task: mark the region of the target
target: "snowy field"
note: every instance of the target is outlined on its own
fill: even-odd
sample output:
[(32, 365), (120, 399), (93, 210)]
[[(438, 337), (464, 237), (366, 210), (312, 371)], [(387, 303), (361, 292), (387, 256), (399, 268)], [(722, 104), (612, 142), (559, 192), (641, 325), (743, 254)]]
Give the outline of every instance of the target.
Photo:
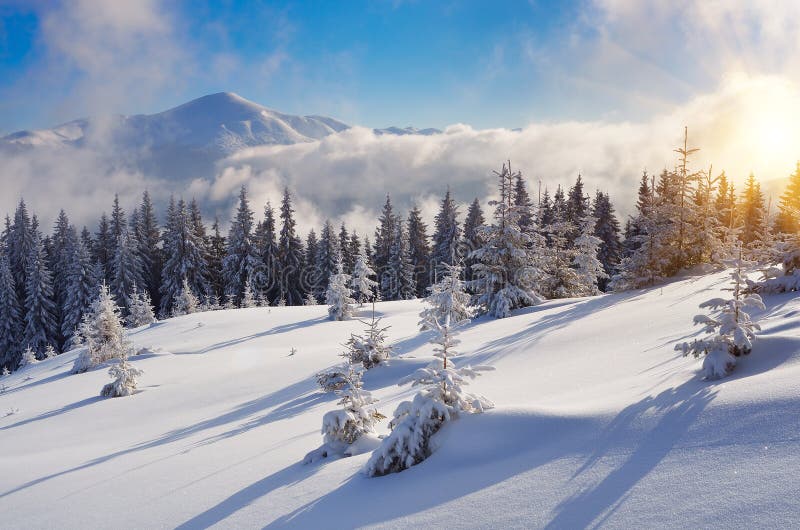
[[(727, 273), (681, 279), (654, 289), (589, 298), (551, 301), (501, 320), (478, 318), (461, 333), (460, 362), (496, 366), (468, 388), (496, 402), (495, 410), (462, 418), (437, 434), (438, 451), (425, 462), (399, 474), (370, 479), (359, 473), (369, 454), (302, 465), (301, 458), (321, 443), (320, 426), (323, 413), (336, 407), (336, 396), (317, 391), (314, 374), (337, 363), (348, 333), (364, 328), (359, 322), (329, 322), (325, 306), (245, 309), (188, 315), (132, 332), (136, 348), (149, 347), (153, 352), (132, 359), (144, 372), (137, 395), (118, 399), (98, 398), (99, 389), (109, 380), (105, 368), (70, 376), (74, 353), (68, 353), (0, 379), (6, 390), (0, 397), (0, 528), (220, 528), (475, 527), (576, 528), (591, 526), (626, 528), (798, 528), (800, 515), (800, 299), (792, 294), (765, 297), (766, 310), (755, 313), (763, 328), (752, 354), (741, 360), (733, 376), (716, 383), (699, 380), (700, 361), (681, 357), (672, 347), (701, 331), (691, 325), (699, 303), (721, 293)], [(397, 355), (388, 366), (368, 371), (364, 386), (380, 399), (379, 408), (387, 416), (412, 391), (394, 382), (431, 359), (429, 336), (416, 331), (420, 301), (378, 303)]]

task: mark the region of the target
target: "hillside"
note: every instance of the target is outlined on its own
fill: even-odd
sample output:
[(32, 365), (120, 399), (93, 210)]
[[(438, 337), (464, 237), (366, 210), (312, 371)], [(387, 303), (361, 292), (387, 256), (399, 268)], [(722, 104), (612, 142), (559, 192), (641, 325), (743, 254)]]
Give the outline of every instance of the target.
[[(322, 413), (335, 407), (335, 396), (318, 392), (313, 374), (339, 362), (340, 344), (363, 326), (357, 322), (329, 322), (324, 307), (259, 308), (192, 314), (131, 332), (136, 346), (153, 350), (133, 361), (145, 371), (138, 395), (104, 400), (96, 396), (108, 378), (104, 369), (69, 376), (74, 351), (0, 379), (7, 389), (0, 399), (0, 526), (10, 528), (81, 528), (110, 526), (149, 528), (256, 527), (337, 528), (359, 526), (574, 528), (601, 525), (619, 528), (664, 526), (702, 528), (792, 527), (800, 520), (800, 482), (795, 478), (800, 460), (800, 299), (789, 294), (764, 298), (768, 309), (759, 315), (763, 330), (752, 354), (740, 362), (734, 376), (716, 383), (698, 379), (699, 361), (674, 353), (673, 344), (696, 333), (690, 324), (700, 302), (719, 294), (727, 279), (726, 273), (684, 278), (654, 289), (589, 298), (550, 301), (502, 320), (477, 319), (461, 333), (462, 363), (496, 366), (469, 387), (493, 400), (497, 407), (485, 414), (461, 419), (438, 434), (439, 451), (423, 463), (400, 474), (370, 479), (358, 473), (369, 454), (307, 465), (299, 464), (304, 454), (319, 445)], [(427, 336), (416, 331), (420, 301), (378, 303), (397, 353), (390, 365), (368, 372), (364, 385), (380, 399), (379, 408), (387, 415), (412, 391), (393, 382), (431, 359)]]

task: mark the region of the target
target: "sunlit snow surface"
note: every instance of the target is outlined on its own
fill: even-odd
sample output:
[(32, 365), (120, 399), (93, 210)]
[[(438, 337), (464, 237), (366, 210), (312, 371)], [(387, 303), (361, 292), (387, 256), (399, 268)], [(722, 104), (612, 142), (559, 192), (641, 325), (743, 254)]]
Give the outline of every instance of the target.
[[(188, 315), (132, 332), (135, 345), (154, 351), (132, 361), (144, 371), (138, 395), (113, 400), (96, 397), (108, 377), (104, 368), (80, 375), (68, 375), (75, 353), (68, 353), (0, 379), (7, 389), (0, 397), (0, 528), (139, 528), (264, 527), (343, 528), (356, 526), (577, 528), (581, 527), (790, 528), (800, 524), (800, 301), (791, 294), (764, 298), (768, 309), (759, 315), (763, 329), (751, 355), (741, 361), (733, 377), (712, 384), (698, 379), (699, 361), (674, 353), (673, 343), (693, 337), (692, 318), (700, 301), (722, 294), (726, 273), (683, 279), (654, 289), (594, 298), (551, 301), (503, 320), (477, 319), (461, 334), (462, 363), (495, 365), (496, 369), (473, 382), (470, 390), (494, 400), (497, 409), (450, 424), (437, 437), (438, 451), (425, 462), (402, 473), (369, 479), (358, 472), (369, 455), (302, 465), (302, 456), (319, 445), (322, 413), (335, 407), (335, 396), (317, 391), (314, 373), (340, 362), (341, 345), (361, 323), (328, 321), (326, 307), (258, 308)], [(431, 358), (431, 348), (416, 328), (421, 301), (378, 303), (399, 356), (388, 366), (370, 371), (364, 381), (387, 416), (411, 391), (393, 383)]]

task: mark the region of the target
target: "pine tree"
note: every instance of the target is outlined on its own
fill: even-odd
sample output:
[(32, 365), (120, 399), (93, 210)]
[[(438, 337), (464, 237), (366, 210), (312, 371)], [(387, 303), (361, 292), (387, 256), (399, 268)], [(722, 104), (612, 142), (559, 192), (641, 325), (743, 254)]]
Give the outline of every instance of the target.
[(226, 242), (225, 237), (221, 235), (218, 218), (215, 218), (212, 228), (212, 232), (207, 243), (208, 253), (208, 275), (209, 287), (213, 297), (220, 299), (225, 296), (225, 285), (222, 272), (223, 268), (223, 261), (226, 254)]
[(286, 305), (303, 305), (304, 295), (301, 279), (303, 264), (303, 253), (302, 242), (296, 234), (296, 223), (293, 216), (294, 211), (291, 204), (291, 198), (288, 188), (285, 188), (282, 203), (280, 216), (282, 224), (279, 240), (278, 261), (278, 269), (281, 275), (279, 283), (280, 287), (280, 294), (279, 301), (283, 300)]
[(176, 293), (172, 302), (172, 312), (171, 316), (176, 317), (197, 312), (199, 308), (199, 302), (188, 281), (184, 278), (180, 290)]
[[(203, 245), (191, 216), (183, 200), (179, 200), (176, 204), (172, 198), (168, 207), (166, 224), (163, 236), (164, 244), (165, 259), (163, 268), (161, 292), (161, 315), (169, 315), (172, 311), (172, 305), (183, 287), (183, 281), (187, 282), (194, 296), (202, 296), (208, 292), (208, 283), (205, 275), (207, 267)], [(256, 261), (249, 261), (252, 266)]]
[(20, 353), (19, 342), (22, 326), (21, 313), (9, 260), (7, 254), (0, 248), (0, 366), (7, 368), (15, 368), (19, 363), (19, 357)]
[(254, 244), (253, 228), (254, 216), (249, 206), (246, 187), (242, 186), (239, 196), (239, 205), (228, 234), (226, 255), (223, 261), (223, 272), (226, 294), (232, 297), (234, 303), (238, 305), (243, 297), (245, 282), (258, 270), (260, 259)]
[(577, 253), (575, 246), (576, 238), (571, 240), (574, 229), (573, 224), (559, 217), (546, 228), (546, 239), (548, 243), (540, 252), (540, 259), (544, 273), (539, 285), (539, 293), (548, 298), (561, 298), (577, 296), (581, 296), (584, 291), (584, 283), (577, 270), (574, 266)]
[(794, 234), (800, 231), (800, 161), (798, 161), (794, 173), (790, 176), (786, 189), (780, 198), (779, 207), (779, 212), (776, 224), (776, 228), (779, 233)]
[(132, 328), (148, 325), (156, 322), (154, 311), (148, 292), (145, 290), (140, 292), (134, 284), (131, 295), (129, 305), (129, 313), (126, 319), (128, 325)]
[[(434, 282), (444, 269), (444, 265), (451, 265), (457, 263), (460, 257), (459, 253), (460, 229), (457, 219), (458, 213), (458, 208), (448, 188), (441, 204), (440, 209), (435, 219), (432, 250), (430, 265)], [(520, 218), (525, 213), (521, 211)]]
[(244, 291), (241, 303), (241, 308), (249, 308), (258, 307), (257, 298), (254, 289), (250, 280), (248, 279), (245, 283)]
[(326, 295), (326, 302), (329, 306), (328, 311), (331, 320), (347, 320), (351, 318), (354, 310), (352, 305), (356, 302), (351, 296), (351, 291), (348, 285), (350, 280), (350, 275), (344, 273), (341, 262), (337, 263), (337, 273), (331, 276)]
[(395, 224), (396, 231), (391, 253), (390, 257), (389, 268), (392, 273), (394, 286), (391, 290), (391, 295), (390, 300), (406, 300), (415, 298), (416, 283), (415, 282), (413, 265), (411, 261), (410, 246), (407, 233), (399, 217)]
[(138, 244), (133, 233), (126, 228), (119, 237), (115, 249), (115, 254), (112, 261), (113, 276), (110, 288), (125, 315), (129, 309), (131, 294), (135, 285), (145, 285), (146, 281), (141, 274), (143, 268), (137, 250)]
[(729, 375), (734, 368), (738, 357), (749, 354), (752, 349), (752, 342), (755, 338), (755, 334), (760, 328), (745, 310), (750, 307), (763, 310), (765, 307), (759, 295), (744, 293), (747, 282), (744, 269), (753, 264), (745, 261), (742, 256), (742, 249), (740, 244), (737, 260), (727, 260), (726, 265), (732, 267), (731, 282), (732, 299), (715, 298), (702, 303), (700, 307), (719, 311), (715, 316), (701, 315), (694, 316), (694, 323), (704, 325), (704, 331), (709, 336), (696, 340), (675, 345), (675, 349), (686, 355), (692, 354), (696, 357), (703, 357), (703, 372), (706, 379), (718, 379)]
[(309, 294), (316, 300), (321, 300), (324, 296), (325, 292), (322, 287), (321, 276), (320, 272), (317, 266), (317, 257), (319, 250), (319, 246), (315, 230), (311, 229), (306, 239), (305, 252), (305, 265), (303, 273), (303, 282)]
[(521, 173), (518, 173), (515, 180), (514, 199), (514, 204), (519, 210), (519, 227), (525, 232), (532, 230), (534, 226), (534, 219), (533, 204), (531, 200), (524, 180)]
[[(451, 358), (458, 355), (454, 348), (459, 344), (455, 337), (456, 331), (465, 322), (451, 321), (449, 317), (443, 323), (437, 322), (434, 355), (435, 359), (429, 366), (419, 369), (409, 376), (400, 380), (398, 384), (409, 384), (413, 387), (423, 387), (412, 400), (401, 402), (395, 411), (390, 425), (392, 432), (382, 440), (381, 444), (372, 454), (364, 469), (368, 476), (379, 476), (401, 471), (419, 463), (431, 455), (433, 449), (430, 443), (431, 438), (445, 422), (455, 420), (462, 414), (480, 413), (494, 405), (483, 396), (473, 395), (462, 390), (469, 380), (479, 376), (482, 371), (492, 370), (492, 367), (483, 366), (456, 368)], [(509, 201), (510, 210), (517, 208)]]
[(93, 259), (101, 265), (104, 281), (111, 282), (111, 266), (110, 262), (113, 255), (112, 246), (113, 248), (112, 238), (109, 221), (105, 212), (102, 213), (98, 226), (98, 229), (95, 235), (93, 247)]
[(18, 299), (22, 301), (25, 297), (26, 273), (27, 261), (33, 249), (34, 243), (34, 232), (31, 219), (28, 213), (25, 203), (21, 200), (15, 212), (13, 223), (9, 228), (8, 239), (8, 253), (9, 263), (15, 283)]
[(57, 337), (57, 333), (55, 317), (55, 307), (53, 301), (53, 290), (51, 273), (47, 266), (44, 247), (39, 236), (35, 234), (32, 248), (26, 264), (25, 308), (25, 325), (22, 336), (22, 344), (33, 349), (38, 354), (43, 352), (48, 344), (55, 344)]
[(409, 258), (413, 272), (415, 297), (423, 297), (430, 282), (430, 246), (427, 233), (427, 227), (422, 219), (421, 212), (418, 206), (414, 205), (409, 213), (407, 224), (407, 229), (409, 244)]
[(587, 214), (581, 224), (581, 233), (575, 241), (575, 255), (573, 263), (580, 281), (580, 291), (574, 294), (578, 296), (593, 296), (599, 294), (599, 280), (607, 277), (604, 267), (598, 257), (599, 248), (603, 242), (600, 238), (594, 235), (597, 218)]
[(393, 209), (389, 195), (387, 196), (375, 235), (374, 251), (372, 257), (372, 265), (378, 278), (380, 300), (389, 300), (393, 299), (394, 290), (396, 289), (396, 277), (390, 269), (390, 262), (392, 247), (395, 241), (397, 220), (393, 212)]
[(117, 363), (113, 364), (109, 369), (109, 376), (115, 379), (114, 381), (105, 385), (101, 390), (100, 395), (104, 397), (123, 397), (132, 395), (136, 391), (137, 385), (137, 378), (143, 375), (143, 371), (132, 366), (128, 361), (128, 355), (126, 350), (121, 350), (118, 355)]
[(377, 282), (372, 279), (376, 274), (369, 266), (365, 251), (363, 249), (356, 261), (351, 281), (351, 287), (353, 295), (361, 306), (365, 302), (373, 301), (375, 297), (375, 291), (377, 287)]
[(422, 331), (437, 329), (437, 324), (441, 324), (447, 321), (454, 322), (466, 322), (473, 316), (472, 311), (469, 307), (470, 296), (465, 290), (465, 285), (461, 278), (463, 270), (460, 264), (446, 266), (439, 282), (431, 286), (429, 295), (425, 300), (427, 307), (420, 314), (420, 320), (419, 324)]
[(581, 174), (579, 174), (573, 187), (569, 190), (566, 201), (563, 220), (569, 224), (569, 230), (567, 234), (568, 244), (571, 246), (581, 230), (581, 224), (587, 213), (589, 208), (588, 197), (584, 195), (584, 187)]
[(264, 220), (258, 224), (255, 233), (255, 244), (261, 260), (259, 270), (253, 280), (256, 285), (257, 290), (269, 299), (277, 298), (280, 294), (277, 279), (278, 249), (274, 211), (270, 203), (266, 203), (264, 215)]
[(19, 364), (17, 369), (21, 369), (25, 367), (33, 365), (39, 362), (37, 358), (36, 354), (32, 348), (29, 345), (23, 352), (20, 358)]
[(597, 220), (594, 229), (594, 234), (602, 241), (598, 250), (598, 258), (602, 264), (605, 276), (598, 279), (598, 287), (605, 292), (609, 279), (615, 272), (622, 258), (623, 251), (620, 239), (620, 224), (615, 214), (613, 206), (608, 195), (598, 191), (595, 196), (594, 202), (592, 206), (592, 214)]
[(57, 345), (62, 346), (69, 335), (65, 336), (60, 332), (64, 316), (63, 310), (67, 294), (66, 291), (66, 269), (68, 261), (68, 241), (70, 229), (69, 220), (64, 210), (61, 209), (55, 223), (52, 240), (52, 255), (48, 265), (52, 273), (54, 290), (53, 299), (55, 307), (56, 325), (58, 330), (57, 339)]
[(496, 206), (495, 215), (495, 223), (480, 232), (484, 245), (471, 254), (477, 261), (473, 268), (477, 276), (472, 286), (475, 292), (475, 304), (496, 318), (508, 317), (512, 309), (536, 304), (541, 300), (536, 291), (536, 283), (541, 275), (540, 263), (537, 258), (537, 253), (544, 245), (537, 234), (523, 232), (519, 226), (519, 211), (514, 202), (514, 181), (517, 175), (511, 171), (510, 163), (499, 172), (495, 172), (499, 180), (499, 200), (489, 203)]
[(90, 310), (85, 316), (80, 327), (80, 333), (84, 340), (86, 347), (76, 359), (73, 368), (73, 373), (81, 373), (91, 369), (98, 365), (131, 352), (132, 346), (126, 337), (120, 311), (108, 288), (103, 283), (99, 290), (99, 295), (94, 301)]
[(332, 223), (327, 220), (321, 232), (317, 248), (317, 253), (315, 262), (319, 277), (319, 287), (323, 292), (327, 290), (331, 276), (337, 273), (338, 264), (342, 259), (342, 254), (339, 244), (339, 240), (336, 235)]
[(480, 238), (480, 233), (485, 226), (485, 218), (479, 202), (476, 197), (468, 208), (463, 230), (460, 254), (464, 256), (464, 277), (467, 282), (471, 282), (474, 278), (473, 268), (475, 261), (470, 253), (478, 248), (483, 244)]
[(377, 318), (375, 312), (375, 307), (373, 301), (372, 316), (370, 321), (360, 321), (367, 326), (363, 335), (351, 334), (350, 338), (346, 344), (347, 350), (343, 355), (347, 360), (350, 366), (360, 364), (367, 370), (386, 363), (392, 353), (392, 347), (386, 344), (387, 337), (386, 333), (389, 327), (380, 327), (381, 318)]
[(341, 255), (344, 271), (351, 275), (353, 270), (357, 256), (351, 253), (350, 236), (343, 222), (340, 227), (339, 236), (339, 247)]
[(65, 350), (76, 347), (72, 339), (81, 322), (83, 315), (89, 310), (91, 303), (97, 292), (97, 283), (99, 279), (95, 277), (95, 273), (90, 254), (83, 240), (78, 237), (74, 227), (71, 226), (67, 241), (67, 260), (65, 268), (65, 287), (66, 297), (62, 310), (61, 335), (67, 338), (65, 345)]
[(722, 239), (723, 232), (719, 223), (719, 213), (716, 209), (716, 201), (711, 199), (723, 176), (714, 177), (711, 166), (707, 172), (701, 172), (695, 201), (697, 215), (692, 242), (697, 261), (701, 263), (707, 263), (718, 262), (721, 258), (723, 252)]
[(765, 208), (764, 207), (764, 198), (760, 188), (760, 184), (756, 181), (754, 175), (750, 173), (742, 193), (740, 206), (742, 225), (742, 230), (740, 234), (740, 238), (746, 247), (755, 240), (757, 236), (763, 229)]
[(148, 191), (144, 191), (134, 226), (135, 239), (138, 245), (138, 254), (144, 282), (140, 287), (147, 291), (155, 307), (160, 307), (160, 295), (161, 273), (163, 265), (163, 257), (159, 243), (161, 238), (156, 214)]

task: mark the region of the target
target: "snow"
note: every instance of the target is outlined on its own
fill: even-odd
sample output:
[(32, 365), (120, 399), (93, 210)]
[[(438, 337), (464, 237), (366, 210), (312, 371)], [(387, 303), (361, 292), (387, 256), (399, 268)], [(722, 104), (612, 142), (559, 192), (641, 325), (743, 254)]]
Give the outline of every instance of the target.
[[(342, 342), (363, 326), (358, 320), (329, 322), (325, 306), (255, 308), (191, 314), (136, 329), (130, 334), (136, 349), (148, 352), (130, 359), (143, 372), (136, 395), (116, 399), (100, 398), (97, 390), (108, 381), (107, 368), (69, 376), (75, 353), (62, 354), (0, 379), (0, 461), (0, 510), (3, 528), (80, 528), (108, 526), (111, 519), (128, 528), (354, 527), (358, 526), (579, 528), (584, 526), (725, 528), (794, 527), (800, 519), (800, 483), (796, 476), (800, 461), (800, 300), (794, 292), (763, 297), (767, 308), (751, 314), (762, 326), (750, 355), (741, 357), (732, 376), (718, 381), (701, 381), (701, 361), (673, 352), (674, 344), (700, 335), (690, 324), (700, 302), (724, 294), (728, 272), (684, 278), (650, 289), (590, 298), (555, 300), (514, 312), (506, 319), (477, 318), (460, 332), (459, 365), (489, 365), (497, 368), (472, 382), (469, 389), (492, 400), (497, 408), (448, 423), (433, 437), (437, 450), (424, 462), (400, 473), (373, 479), (360, 472), (371, 453), (302, 465), (302, 456), (323, 443), (319, 430), (324, 413), (338, 408), (335, 394), (319, 392), (314, 375), (341, 362)], [(364, 375), (364, 388), (379, 400), (376, 405), (387, 416), (415, 390), (394, 384), (432, 360), (431, 335), (417, 331), (420, 300), (376, 304), (398, 356)], [(377, 430), (386, 433), (386, 419)]]

